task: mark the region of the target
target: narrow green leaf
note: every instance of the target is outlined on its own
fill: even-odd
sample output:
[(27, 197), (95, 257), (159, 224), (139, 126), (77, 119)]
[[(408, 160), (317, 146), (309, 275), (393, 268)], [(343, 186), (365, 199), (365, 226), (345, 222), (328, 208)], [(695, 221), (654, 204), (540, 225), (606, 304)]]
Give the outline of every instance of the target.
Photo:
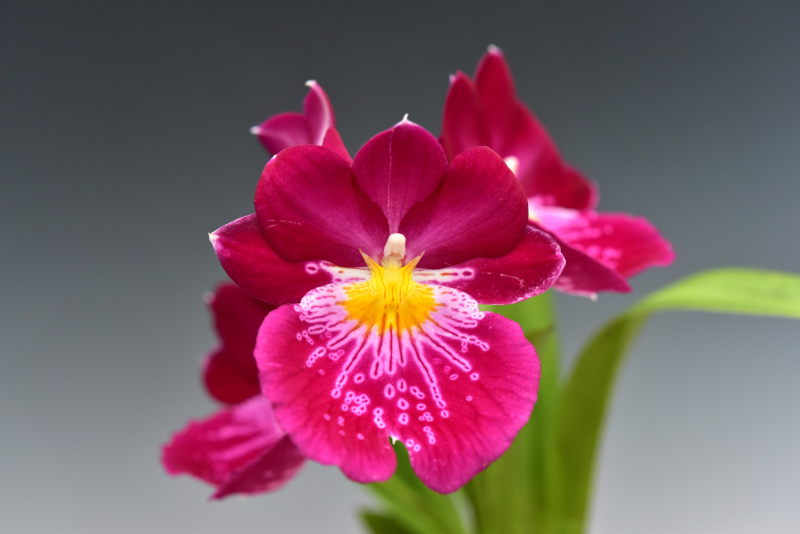
[(463, 534), (467, 533), (456, 505), (457, 496), (440, 494), (426, 487), (416, 476), (411, 467), (407, 450), (399, 440), (394, 446), (398, 461), (398, 465), (394, 476), (386, 482), (369, 484), (365, 486), (386, 505), (388, 514), (408, 531), (418, 534)]
[(800, 275), (772, 271), (740, 268), (720, 268), (695, 274), (652, 294), (638, 303), (631, 311), (648, 313), (668, 309), (705, 311), (738, 314), (770, 316), (800, 319)]
[(501, 532), (511, 534), (529, 534), (543, 531), (546, 494), (544, 453), (557, 397), (559, 372), (558, 345), (555, 329), (553, 304), (550, 295), (545, 294), (523, 302), (507, 306), (484, 306), (482, 309), (500, 314), (519, 323), (536, 349), (539, 356), (542, 370), (537, 402), (530, 421), (518, 434), (512, 444), (503, 456), (474, 478), (465, 488), (468, 497), (473, 507), (477, 532), (484, 534)]
[(555, 507), (557, 518), (556, 532), (560, 534), (579, 534), (584, 533), (599, 438), (616, 376), (627, 352), (652, 313), (668, 310), (689, 310), (772, 316), (800, 319), (800, 276), (752, 269), (728, 268), (699, 273), (649, 295), (599, 330), (584, 347), (569, 380), (563, 388), (556, 417), (550, 462), (553, 470), (550, 492), (557, 500), (550, 504)]
[(409, 530), (398, 520), (392, 516), (369, 510), (361, 510), (361, 519), (369, 531), (374, 534), (417, 534), (416, 530)]

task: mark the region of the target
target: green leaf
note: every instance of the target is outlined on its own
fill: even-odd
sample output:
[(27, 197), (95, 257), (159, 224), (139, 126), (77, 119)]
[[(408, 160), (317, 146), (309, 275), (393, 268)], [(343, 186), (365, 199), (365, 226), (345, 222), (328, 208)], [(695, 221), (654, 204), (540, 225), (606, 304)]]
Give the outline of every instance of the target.
[(550, 461), (553, 471), (550, 488), (556, 517), (556, 527), (553, 531), (562, 534), (584, 533), (599, 439), (613, 386), (619, 369), (627, 352), (652, 313), (668, 310), (689, 310), (771, 316), (800, 319), (800, 276), (752, 269), (729, 268), (711, 270), (691, 276), (648, 296), (600, 329), (584, 347), (569, 380), (563, 388), (556, 416)]
[(391, 516), (368, 510), (361, 511), (361, 518), (368, 530), (374, 534), (416, 534), (418, 531), (406, 529), (403, 523)]
[(366, 487), (386, 505), (388, 515), (408, 532), (419, 534), (467, 534), (456, 505), (457, 494), (446, 495), (440, 494), (428, 488), (416, 476), (411, 467), (407, 450), (401, 442), (397, 441), (394, 446), (398, 461), (397, 469), (393, 477), (386, 482), (370, 484)]
[(512, 444), (503, 456), (474, 478), (464, 489), (474, 509), (476, 529), (479, 533), (529, 534), (535, 532), (542, 532), (546, 521), (546, 463), (545, 455), (557, 398), (559, 370), (558, 343), (554, 320), (554, 306), (550, 295), (546, 294), (513, 305), (505, 306), (484, 306), (482, 309), (500, 314), (519, 323), (522, 327), (527, 337), (535, 346), (540, 359), (542, 372), (538, 394), (538, 399), (530, 421), (518, 434)]

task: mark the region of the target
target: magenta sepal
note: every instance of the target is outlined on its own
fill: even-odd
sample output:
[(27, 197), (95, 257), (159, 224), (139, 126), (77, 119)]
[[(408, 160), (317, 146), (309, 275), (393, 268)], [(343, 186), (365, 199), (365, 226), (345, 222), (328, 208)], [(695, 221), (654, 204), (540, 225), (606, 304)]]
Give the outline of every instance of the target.
[(414, 469), (424, 484), (441, 493), (454, 491), (500, 456), (529, 417), (535, 401), (540, 369), (536, 353), (516, 323), (494, 314), (479, 312), (477, 303), (466, 294), (451, 288), (434, 286), (435, 301), (440, 304), (422, 326), (398, 335), (391, 332), (381, 335), (349, 318), (339, 303), (344, 296), (342, 284), (329, 284), (312, 291), (297, 305), (282, 306), (268, 316), (260, 329), (255, 353), (264, 393), (273, 401), (276, 418), (304, 455), (321, 463), (339, 465), (346, 476), (361, 483), (388, 480), (397, 465), (389, 438), (401, 440), (409, 451)]
[(382, 251), (388, 235), (388, 224), (380, 208), (356, 184), (349, 163), (334, 151), (320, 146), (307, 145), (287, 148), (272, 159), (266, 166), (256, 189), (255, 206), (262, 231), (272, 248), (284, 259), (294, 262), (317, 259), (324, 259), (342, 267), (355, 267), (365, 265), (359, 250), (374, 257)]
[(414, 271), (414, 279), (419, 282), (447, 286), (465, 292), (483, 304), (512, 304), (543, 293), (555, 283), (565, 265), (565, 259), (559, 246), (552, 236), (529, 225), (516, 246), (507, 254), (498, 258), (475, 258), (450, 267), (439, 269), (418, 269)]
[(495, 152), (485, 147), (476, 147), (459, 155), (452, 160), (435, 192), (411, 208), (400, 223), (400, 232), (406, 236), (408, 244), (407, 253), (410, 258), (425, 252), (418, 266), (435, 269), (450, 266), (477, 257), (495, 258), (507, 254), (518, 242), (524, 233), (527, 221), (527, 205), (522, 189), (513, 174)]
[(447, 168), (447, 160), (443, 151), (436, 138), (423, 128), (405, 119), (390, 129), (378, 134), (368, 141), (358, 152), (353, 162), (353, 172), (359, 185), (370, 198), (380, 206), (388, 221), (390, 233), (398, 232), (400, 222), (413, 205), (423, 200), (435, 190)]
[(219, 499), (234, 493), (251, 494), (277, 490), (297, 474), (304, 461), (304, 457), (276, 423), (269, 400), (261, 396), (256, 396), (245, 402), (225, 408), (203, 420), (190, 421), (185, 429), (176, 433), (162, 451), (162, 463), (170, 475), (189, 474), (218, 487), (211, 499)]
[(314, 80), (307, 82), (309, 91), (304, 100), (304, 113), (287, 112), (278, 114), (271, 117), (252, 129), (264, 146), (271, 154), (276, 154), (282, 150), (292, 146), (312, 144), (321, 145), (329, 128), (335, 128), (335, 118), (332, 106), (325, 92)]
[(233, 281), (251, 295), (263, 301), (275, 304), (281, 304), (298, 301), (311, 289), (332, 280), (331, 272), (325, 269), (327, 262), (289, 262), (278, 256), (267, 241), (261, 229), (256, 215), (249, 215), (232, 222), (210, 234), (211, 242), (223, 268)]

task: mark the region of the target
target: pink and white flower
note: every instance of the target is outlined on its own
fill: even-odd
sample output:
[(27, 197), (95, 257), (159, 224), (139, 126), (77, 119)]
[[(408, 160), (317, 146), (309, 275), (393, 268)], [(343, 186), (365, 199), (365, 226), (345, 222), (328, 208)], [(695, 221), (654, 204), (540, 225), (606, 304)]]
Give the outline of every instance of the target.
[(495, 47), (491, 47), (478, 64), (474, 81), (460, 71), (452, 77), (445, 104), (441, 141), (449, 160), (475, 146), (489, 146), (500, 155), (519, 179), (528, 199), (530, 224), (551, 234), (558, 241), (567, 263), (555, 287), (570, 293), (592, 295), (600, 291), (631, 291), (626, 279), (650, 267), (668, 265), (675, 259), (671, 246), (646, 219), (621, 213), (599, 213), (594, 210), (598, 200), (597, 189), (580, 172), (563, 162), (554, 143), (544, 128), (526, 106), (517, 98), (510, 70), (501, 51)]
[(219, 401), (228, 405), (206, 419), (189, 422), (187, 427), (175, 434), (162, 451), (162, 463), (170, 475), (189, 474), (217, 487), (211, 499), (220, 499), (232, 494), (254, 494), (279, 489), (298, 473), (304, 462), (304, 458), (292, 441), (275, 421), (271, 402), (260, 394), (258, 373), (253, 355), (258, 330), (265, 316), (276, 307), (255, 299), (233, 284), (222, 284), (210, 300), (216, 330), (221, 338), (221, 346), (206, 357), (203, 367), (203, 378), (209, 393)]
[(255, 350), (263, 393), (272, 401), (276, 420), (307, 458), (339, 466), (347, 476), (362, 483), (389, 479), (397, 464), (389, 439), (401, 440), (409, 451), (413, 468), (424, 483), (440, 492), (452, 492), (500, 456), (529, 417), (536, 398), (539, 370), (537, 355), (516, 323), (478, 309), (478, 303), (510, 304), (543, 292), (557, 280), (565, 262), (554, 239), (528, 224), (528, 204), (520, 183), (499, 156), (485, 146), (468, 150), (448, 161), (438, 141), (423, 128), (406, 120), (369, 140), (351, 161), (336, 145), (286, 147), (268, 162), (257, 188), (254, 214), (237, 220), (210, 234), (221, 264), (236, 283), (260, 300), (281, 306), (263, 320)]

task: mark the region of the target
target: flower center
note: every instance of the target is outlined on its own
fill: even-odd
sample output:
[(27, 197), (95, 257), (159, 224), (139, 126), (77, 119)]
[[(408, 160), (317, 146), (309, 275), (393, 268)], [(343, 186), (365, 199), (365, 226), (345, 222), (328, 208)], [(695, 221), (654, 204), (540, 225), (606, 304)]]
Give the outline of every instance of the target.
[(371, 278), (363, 282), (354, 283), (342, 288), (347, 298), (339, 303), (347, 312), (347, 318), (367, 326), (368, 331), (375, 327), (381, 336), (388, 330), (399, 336), (406, 332), (412, 333), (413, 328), (419, 328), (430, 318), (430, 314), (436, 308), (433, 287), (415, 282), (412, 277), (412, 272), (422, 255), (418, 256), (404, 266), (403, 259), (405, 255), (405, 237), (401, 234), (391, 234), (384, 249), (384, 257), (381, 265), (365, 254), (362, 255), (371, 273)]

